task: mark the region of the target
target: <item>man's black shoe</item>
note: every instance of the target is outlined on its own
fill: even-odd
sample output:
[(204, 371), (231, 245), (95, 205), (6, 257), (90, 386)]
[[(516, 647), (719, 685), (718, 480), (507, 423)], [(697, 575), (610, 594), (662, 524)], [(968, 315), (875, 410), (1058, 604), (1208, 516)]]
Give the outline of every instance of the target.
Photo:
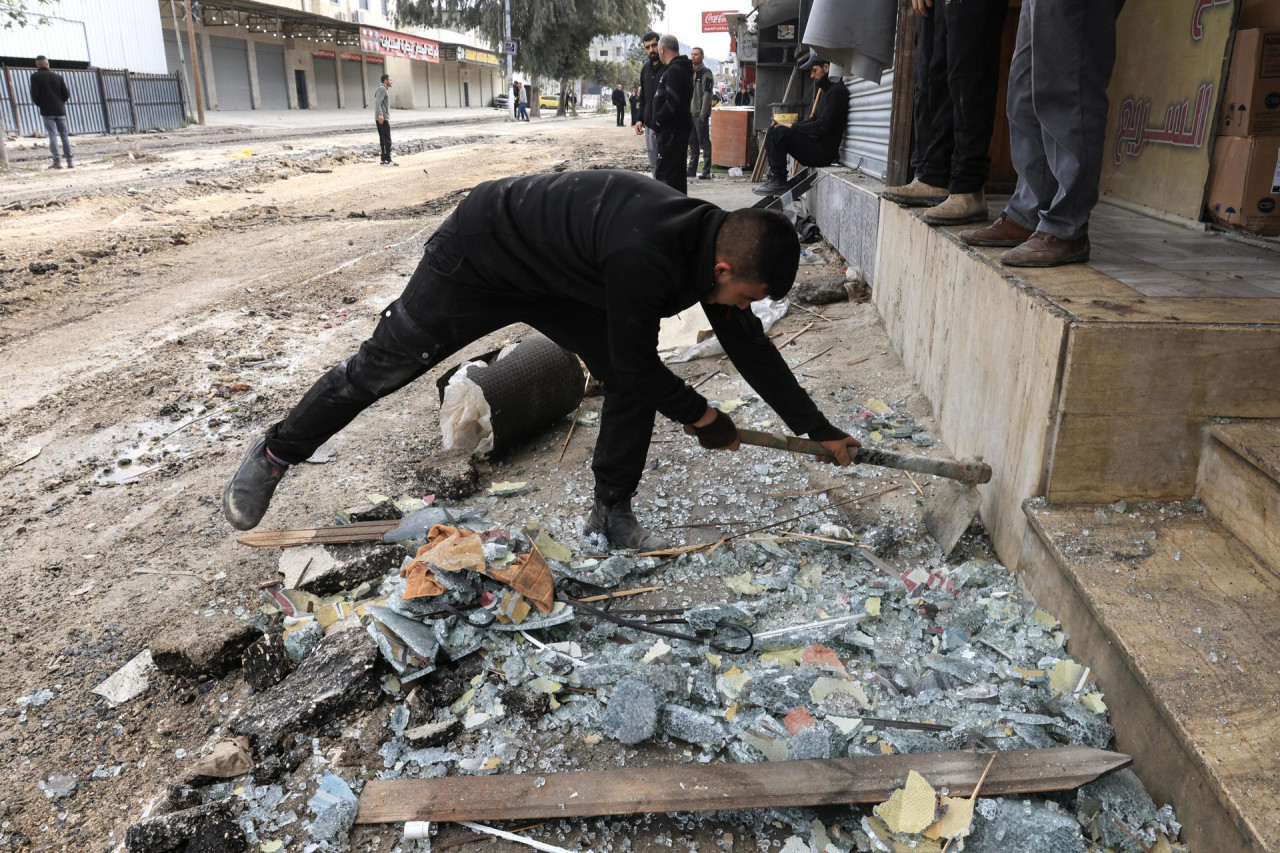
[(586, 533), (591, 534), (603, 533), (613, 548), (647, 551), (666, 550), (670, 545), (669, 541), (652, 533), (637, 520), (631, 508), (630, 498), (611, 503), (606, 503), (597, 497), (586, 524)]
[(225, 487), (223, 495), (223, 512), (230, 524), (240, 530), (250, 530), (258, 525), (268, 508), (275, 489), (289, 466), (276, 464), (265, 453), (265, 436), (261, 436), (251, 443), (237, 471)]
[(779, 195), (787, 189), (788, 183), (785, 177), (775, 173), (771, 173), (767, 181), (759, 186), (753, 188), (753, 192), (760, 195), (770, 196)]
[(703, 172), (698, 175), (698, 179), (702, 180), (711, 179), (711, 172), (708, 170)]

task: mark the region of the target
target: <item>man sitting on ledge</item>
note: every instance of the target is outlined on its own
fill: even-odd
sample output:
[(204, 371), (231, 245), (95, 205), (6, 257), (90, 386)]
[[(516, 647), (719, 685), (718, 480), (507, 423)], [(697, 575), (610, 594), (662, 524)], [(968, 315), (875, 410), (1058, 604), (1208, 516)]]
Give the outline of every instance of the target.
[(809, 72), (816, 87), (812, 104), (807, 117), (791, 126), (774, 123), (768, 130), (765, 140), (765, 153), (769, 168), (768, 180), (752, 190), (759, 195), (780, 195), (787, 187), (787, 155), (791, 156), (803, 166), (824, 166), (836, 160), (846, 128), (849, 95), (841, 82), (829, 80), (830, 65), (815, 52), (810, 52), (809, 57), (798, 67)]

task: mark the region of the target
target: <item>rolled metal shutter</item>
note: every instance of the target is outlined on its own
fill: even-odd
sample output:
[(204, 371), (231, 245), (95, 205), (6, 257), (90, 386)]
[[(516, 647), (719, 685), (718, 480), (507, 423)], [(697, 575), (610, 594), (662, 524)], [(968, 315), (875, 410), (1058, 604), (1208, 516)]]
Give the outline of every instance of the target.
[(893, 71), (884, 72), (880, 85), (858, 78), (843, 78), (849, 92), (850, 102), (846, 132), (841, 145), (839, 160), (842, 164), (882, 180), (887, 170), (887, 165), (893, 91)]
[(332, 58), (314, 57), (313, 59), (317, 108), (322, 109), (338, 109), (338, 98), (336, 60)]
[(247, 44), (244, 40), (213, 36), (210, 40), (215, 78), (215, 86), (217, 97), (217, 110), (249, 110), (253, 108), (249, 74)]
[(361, 63), (342, 59), (341, 64), (346, 109), (364, 109), (363, 81), (361, 70)]
[(180, 70), (181, 65), (179, 57), (177, 37), (173, 30), (164, 29), (162, 33), (166, 58), (166, 64), (169, 72), (173, 73)]
[[(370, 100), (369, 106), (371, 110), (373, 106), (373, 94), (381, 84), (381, 77), (385, 71), (385, 66), (381, 64), (366, 63), (366, 74), (368, 81), (368, 88)], [(407, 88), (411, 88), (413, 84), (411, 73), (401, 79), (399, 85)], [(393, 89), (396, 84), (393, 79)]]
[(262, 102), (259, 108), (268, 109), (289, 109), (284, 45), (256, 41), (255, 45), (260, 95)]

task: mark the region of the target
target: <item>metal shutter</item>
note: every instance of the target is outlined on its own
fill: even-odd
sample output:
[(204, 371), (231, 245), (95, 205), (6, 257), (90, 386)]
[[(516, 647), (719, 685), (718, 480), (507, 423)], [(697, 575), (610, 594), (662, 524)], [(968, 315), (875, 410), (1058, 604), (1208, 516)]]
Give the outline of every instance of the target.
[(361, 72), (361, 63), (348, 60), (342, 60), (341, 64), (345, 104), (345, 109), (364, 109), (363, 83)]
[(262, 102), (259, 106), (264, 109), (289, 109), (284, 45), (256, 42), (255, 45), (260, 95)]
[[(381, 84), (381, 77), (385, 71), (385, 65), (366, 62), (366, 71), (370, 101), (369, 106), (371, 110), (373, 106), (373, 94)], [(393, 91), (396, 86), (411, 88), (413, 84), (411, 71), (410, 74), (405, 75), (397, 82), (393, 77)], [(417, 64), (411, 61), (410, 65)]]
[(217, 110), (249, 110), (253, 107), (252, 103), (248, 63), (247, 46), (245, 40), (213, 36), (210, 40), (215, 78), (214, 83), (217, 96)]
[(316, 98), (316, 107), (320, 109), (338, 109), (336, 60), (332, 58), (313, 57)]
[[(173, 30), (162, 30), (166, 60), (166, 64), (169, 72), (173, 73), (180, 70), (180, 65), (177, 36)], [(186, 54), (186, 46), (184, 43), (183, 48), (183, 53)]]
[(885, 71), (880, 84), (853, 77), (843, 79), (851, 97), (846, 132), (841, 145), (839, 163), (880, 179), (884, 178), (887, 166), (893, 87), (893, 71)]

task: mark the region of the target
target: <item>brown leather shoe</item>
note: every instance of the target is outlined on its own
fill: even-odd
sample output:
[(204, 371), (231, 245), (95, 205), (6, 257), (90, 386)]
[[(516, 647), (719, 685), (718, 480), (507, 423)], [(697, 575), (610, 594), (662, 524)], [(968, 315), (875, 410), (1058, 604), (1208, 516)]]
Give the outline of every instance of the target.
[(1025, 243), (1002, 254), (1000, 260), (1004, 265), (1019, 267), (1051, 267), (1088, 261), (1090, 253), (1090, 246), (1087, 234), (1073, 240), (1065, 240), (1044, 232), (1036, 231)]
[(887, 200), (910, 207), (929, 207), (940, 204), (946, 200), (949, 195), (948, 188), (933, 186), (915, 178), (909, 184), (896, 186), (887, 186), (880, 195)]
[(972, 246), (997, 247), (1018, 247), (1033, 235), (1034, 231), (1023, 227), (1014, 221), (1006, 213), (1002, 213), (991, 225), (982, 228), (960, 232), (960, 239), (965, 243)]
[(953, 194), (940, 204), (925, 210), (921, 216), (926, 223), (933, 225), (952, 226), (987, 221), (988, 211), (983, 189), (979, 189), (976, 193)]

